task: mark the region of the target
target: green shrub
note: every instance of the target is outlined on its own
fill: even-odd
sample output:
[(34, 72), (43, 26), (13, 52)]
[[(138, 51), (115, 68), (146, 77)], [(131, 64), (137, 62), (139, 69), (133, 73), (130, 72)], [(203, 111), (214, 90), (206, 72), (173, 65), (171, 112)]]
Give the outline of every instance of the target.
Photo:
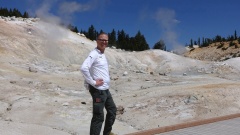
[(223, 47), (224, 45), (224, 43), (220, 43), (217, 48), (218, 49)]
[(236, 44), (236, 43), (232, 41), (229, 43), (229, 47), (237, 45)]

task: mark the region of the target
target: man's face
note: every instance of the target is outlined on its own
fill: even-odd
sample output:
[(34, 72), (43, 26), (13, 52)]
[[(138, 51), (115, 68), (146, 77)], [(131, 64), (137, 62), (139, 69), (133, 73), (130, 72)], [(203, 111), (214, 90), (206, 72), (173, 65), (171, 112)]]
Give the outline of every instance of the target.
[(108, 35), (102, 34), (101, 36), (100, 34), (97, 40), (97, 48), (103, 53), (108, 44)]

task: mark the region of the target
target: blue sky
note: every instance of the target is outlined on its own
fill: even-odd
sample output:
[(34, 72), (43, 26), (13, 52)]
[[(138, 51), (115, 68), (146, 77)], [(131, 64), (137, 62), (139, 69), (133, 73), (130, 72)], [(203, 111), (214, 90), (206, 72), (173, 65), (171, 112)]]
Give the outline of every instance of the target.
[(25, 11), (36, 14), (51, 17), (62, 21), (67, 24), (69, 23), (78, 28), (78, 30), (87, 30), (92, 24), (98, 32), (102, 30), (109, 33), (114, 29), (117, 31), (122, 29), (131, 37), (135, 36), (139, 30), (144, 36), (150, 48), (161, 39), (165, 42), (168, 50), (172, 50), (190, 43), (191, 38), (196, 41), (200, 38), (214, 38), (217, 34), (223, 37), (227, 37), (234, 34), (235, 29), (237, 31), (237, 35), (240, 36), (240, 0), (20, 0), (0, 0), (0, 7), (13, 8), (19, 9), (22, 13)]

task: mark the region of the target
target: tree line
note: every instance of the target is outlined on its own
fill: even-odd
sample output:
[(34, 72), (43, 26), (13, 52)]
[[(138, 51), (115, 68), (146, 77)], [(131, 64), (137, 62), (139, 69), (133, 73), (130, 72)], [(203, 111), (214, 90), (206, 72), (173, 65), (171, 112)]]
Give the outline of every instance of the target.
[[(135, 36), (132, 37), (123, 30), (124, 29), (116, 31), (117, 30), (113, 29), (112, 30), (109, 34), (108, 32), (109, 40), (109, 44), (108, 42), (109, 47), (114, 47), (118, 49), (122, 49), (128, 51), (141, 51), (148, 50), (150, 49), (148, 44), (143, 34), (139, 31), (137, 32)], [(66, 27), (72, 31), (77, 33), (81, 33), (85, 35), (88, 38), (92, 40), (95, 40), (98, 34), (102, 32), (104, 31), (102, 30), (101, 29), (99, 33), (96, 29), (95, 29), (93, 25), (90, 26), (87, 31), (83, 30), (81, 30), (79, 31), (77, 27), (70, 24)], [(167, 51), (166, 50), (166, 46), (163, 40), (159, 40), (153, 47), (153, 49), (159, 49)]]
[(199, 45), (199, 47), (206, 47), (213, 43), (222, 42), (230, 42), (230, 44), (231, 46), (235, 44), (235, 43), (232, 42), (236, 40), (237, 40), (240, 45), (240, 37), (237, 36), (237, 31), (235, 30), (233, 35), (231, 35), (226, 38), (219, 35), (217, 35), (213, 38), (212, 39), (210, 38), (205, 38), (203, 37), (202, 39), (198, 38), (198, 40), (193, 41), (193, 39), (190, 40), (190, 44), (186, 44), (186, 46), (193, 47), (193, 45)]
[(0, 16), (9, 17), (7, 16), (11, 17), (15, 16), (16, 17), (29, 18), (29, 16), (28, 12), (25, 11), (23, 14), (17, 9), (16, 8), (12, 9), (10, 7), (9, 11), (7, 8), (2, 8), (1, 6), (0, 11)]
[[(109, 37), (109, 41), (108, 43), (109, 47), (114, 47), (118, 49), (122, 49), (128, 51), (141, 51), (148, 50), (150, 49), (148, 44), (143, 34), (142, 35), (140, 31), (137, 32), (135, 36), (132, 37), (123, 30), (124, 29), (116, 31), (117, 30), (113, 29), (112, 30), (110, 33), (104, 32), (107, 33)], [(78, 32), (83, 34), (88, 38), (91, 40), (95, 40), (98, 34), (102, 32), (103, 32), (103, 30), (97, 31), (93, 25), (90, 26), (87, 31), (83, 30), (78, 31), (77, 27), (70, 24), (69, 23), (68, 28), (72, 31), (78, 33)]]

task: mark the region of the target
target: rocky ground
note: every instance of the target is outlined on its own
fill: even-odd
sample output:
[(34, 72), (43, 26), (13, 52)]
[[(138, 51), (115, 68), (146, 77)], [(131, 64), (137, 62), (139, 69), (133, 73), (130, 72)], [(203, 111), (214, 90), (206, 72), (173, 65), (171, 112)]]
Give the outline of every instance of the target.
[[(83, 61), (91, 50), (96, 46), (95, 42), (52, 24), (44, 22), (39, 19), (6, 18), (0, 17), (0, 94), (0, 132), (6, 135), (71, 135), (88, 135), (91, 117), (91, 97), (89, 93), (83, 86), (83, 79), (79, 69)], [(190, 121), (237, 113), (239, 113), (240, 107), (240, 99), (239, 95), (240, 83), (240, 57), (232, 58), (225, 61), (218, 62), (198, 60), (159, 50), (151, 50), (140, 52), (128, 52), (118, 49), (107, 48), (106, 53), (109, 63), (111, 79), (111, 92), (118, 108), (118, 112), (117, 119), (113, 128), (114, 133), (121, 135), (138, 131)]]
[(240, 57), (240, 45), (237, 39), (232, 42), (228, 41), (224, 42), (219, 42), (213, 43), (206, 47), (186, 48), (190, 51), (187, 51), (185, 54), (184, 52), (184, 56), (189, 57), (195, 59), (209, 61), (224, 61), (232, 58), (239, 57)]

